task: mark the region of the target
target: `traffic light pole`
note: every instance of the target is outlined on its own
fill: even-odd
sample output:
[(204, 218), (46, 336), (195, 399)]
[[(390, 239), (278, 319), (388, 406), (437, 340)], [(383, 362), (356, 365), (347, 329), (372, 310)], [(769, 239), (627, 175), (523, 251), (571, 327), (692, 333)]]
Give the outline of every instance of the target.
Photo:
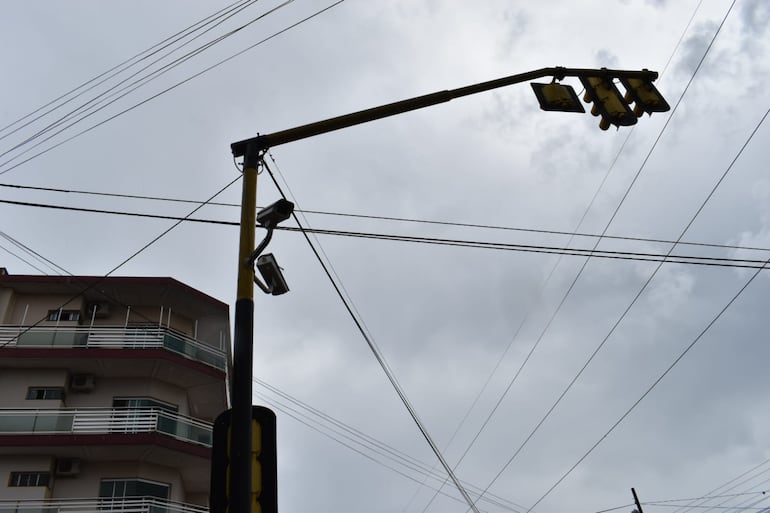
[(232, 397), (232, 426), (230, 445), (230, 476), (229, 491), (230, 513), (251, 513), (252, 492), (251, 461), (252, 440), (251, 427), (252, 412), (253, 340), (254, 308), (254, 270), (250, 258), (255, 246), (257, 181), (259, 161), (262, 153), (255, 149), (254, 145), (248, 145), (244, 152), (240, 237), (238, 260), (237, 299), (235, 304)]
[(646, 70), (638, 71), (572, 68), (558, 67), (549, 67), (454, 89), (441, 91), (364, 110), (297, 127), (236, 142), (231, 144), (232, 153), (236, 157), (244, 156), (248, 145), (253, 144), (257, 151), (264, 151), (269, 148), (356, 125), (420, 109), (449, 101), (453, 99), (545, 77), (552, 77), (561, 80), (567, 77), (600, 76), (634, 78), (655, 80), (659, 73)]
[(234, 157), (244, 157), (237, 296), (235, 311), (232, 394), (232, 426), (230, 449), (229, 513), (251, 513), (252, 497), (251, 454), (251, 391), (253, 370), (254, 276), (253, 263), (249, 260), (255, 246), (257, 170), (262, 154), (271, 147), (431, 106), (458, 98), (544, 77), (552, 77), (558, 81), (568, 77), (593, 77), (638, 79), (644, 81), (653, 81), (659, 76), (656, 72), (645, 70), (637, 71), (549, 67), (449, 90), (445, 90), (368, 109), (232, 143), (231, 148)]

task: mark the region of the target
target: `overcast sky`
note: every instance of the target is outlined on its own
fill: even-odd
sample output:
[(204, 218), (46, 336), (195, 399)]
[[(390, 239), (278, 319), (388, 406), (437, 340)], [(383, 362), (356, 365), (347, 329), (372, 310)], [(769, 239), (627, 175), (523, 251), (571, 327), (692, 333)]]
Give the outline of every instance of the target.
[[(636, 126), (601, 131), (591, 114), (541, 112), (529, 85), (513, 86), (272, 149), (268, 162), (288, 195), (304, 210), (495, 226), (501, 229), (306, 214), (309, 227), (485, 242), (592, 249), (597, 239), (511, 230), (517, 228), (725, 245), (733, 248), (678, 245), (672, 254), (759, 260), (770, 258), (770, 244), (770, 130), (766, 122), (770, 73), (770, 3), (765, 0), (592, 0), (572, 1), (348, 0), (261, 44), (257, 43), (334, 3), (320, 0), (293, 1), (134, 90), (133, 86), (97, 105), (103, 110), (12, 149), (121, 79), (132, 82), (281, 5), (278, 1), (241, 2), (245, 8), (157, 64), (152, 56), (11, 135), (18, 124), (0, 132), (0, 199), (185, 217), (196, 205), (10, 188), (9, 184), (204, 201), (239, 175), (228, 148), (231, 142), (406, 98), (550, 66), (653, 69), (673, 111), (641, 117)], [(768, 271), (686, 264), (650, 262), (411, 243), (320, 235), (316, 242), (445, 458), (454, 466), (475, 439), (455, 474), (476, 489), (489, 489), (477, 506), (484, 511), (587, 513), (629, 504), (633, 485), (644, 501), (700, 497), (770, 458)], [(256, 297), (255, 377), (356, 431), (349, 440), (315, 414), (255, 383), (255, 401), (278, 410), (279, 502), (281, 512), (466, 512), (455, 487), (430, 502), (445, 473), (420, 485), (437, 460), (368, 348), (304, 238), (299, 233), (277, 232), (269, 248), (283, 267), (290, 294)], [(6, 125), (230, 4), (224, 2), (86, 1), (4, 2), (0, 19), (1, 127)], [(0, 230), (73, 274), (105, 275), (170, 226), (173, 221), (47, 209), (0, 203)], [(115, 275), (171, 276), (231, 305), (235, 299), (237, 227), (186, 222), (115, 271)], [(748, 481), (727, 492), (741, 495), (704, 504), (760, 509), (770, 463), (744, 476)], [(14, 274), (55, 273), (3, 237), (0, 241), (0, 264)], [(603, 239), (598, 249), (665, 255), (673, 246), (663, 242)], [(47, 152), (36, 155), (254, 45), (252, 49)], [(207, 206), (193, 217), (237, 222), (238, 208)], [(258, 203), (265, 206), (281, 197), (267, 173), (260, 175)], [(518, 450), (599, 346), (594, 358), (527, 443)], [(362, 433), (401, 453), (356, 445)], [(214, 201), (239, 203), (240, 181)], [(693, 342), (678, 364), (603, 438)], [(678, 511), (689, 502), (644, 507), (647, 512)], [(595, 449), (559, 481), (599, 441)]]

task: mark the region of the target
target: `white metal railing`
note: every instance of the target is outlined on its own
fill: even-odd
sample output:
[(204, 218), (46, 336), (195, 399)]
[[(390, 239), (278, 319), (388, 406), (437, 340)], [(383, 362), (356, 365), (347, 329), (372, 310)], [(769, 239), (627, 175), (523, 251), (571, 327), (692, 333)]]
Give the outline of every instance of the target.
[(61, 409), (0, 409), (0, 436), (7, 434), (120, 434), (152, 432), (159, 432), (177, 439), (211, 448), (212, 424), (157, 408), (115, 408), (109, 409), (87, 408), (63, 408)]
[(8, 326), (0, 326), (0, 347), (58, 347), (138, 349), (151, 348), (163, 348), (190, 359), (198, 361), (222, 370), (226, 369), (227, 359), (225, 352), (196, 340), (171, 329), (160, 326), (130, 326), (124, 327), (96, 326), (92, 327)]
[(153, 497), (132, 497), (110, 498), (63, 499), (29, 500), (0, 500), (0, 513), (208, 513), (208, 508), (195, 505), (170, 501)]

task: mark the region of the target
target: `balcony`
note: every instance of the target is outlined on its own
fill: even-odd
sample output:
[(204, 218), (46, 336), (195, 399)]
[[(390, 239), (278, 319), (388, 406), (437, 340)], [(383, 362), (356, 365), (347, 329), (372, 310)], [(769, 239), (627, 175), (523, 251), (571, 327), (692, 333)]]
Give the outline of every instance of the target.
[(208, 513), (208, 508), (189, 504), (174, 502), (153, 497), (125, 497), (121, 498), (56, 499), (40, 500), (0, 500), (0, 513)]
[(126, 327), (46, 327), (0, 326), (0, 347), (33, 348), (87, 348), (114, 349), (164, 349), (187, 359), (202, 363), (221, 371), (225, 371), (227, 364), (227, 356), (225, 352), (200, 342), (168, 328), (156, 326)]
[(212, 428), (211, 424), (159, 409), (135, 409), (129, 408), (95, 409), (86, 408), (82, 409), (0, 409), (0, 441), (4, 435), (119, 435), (149, 433), (159, 433), (180, 441), (210, 448), (212, 437)]

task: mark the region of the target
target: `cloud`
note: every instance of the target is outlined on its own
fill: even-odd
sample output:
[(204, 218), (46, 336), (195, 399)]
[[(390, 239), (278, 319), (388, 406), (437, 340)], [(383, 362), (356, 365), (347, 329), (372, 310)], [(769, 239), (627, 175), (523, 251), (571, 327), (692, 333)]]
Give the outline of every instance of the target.
[(691, 34), (684, 39), (681, 46), (680, 55), (676, 58), (673, 71), (677, 74), (687, 76), (693, 74), (709, 44), (718, 25), (713, 22), (709, 21), (707, 22), (701, 22), (693, 26), (691, 30)]

